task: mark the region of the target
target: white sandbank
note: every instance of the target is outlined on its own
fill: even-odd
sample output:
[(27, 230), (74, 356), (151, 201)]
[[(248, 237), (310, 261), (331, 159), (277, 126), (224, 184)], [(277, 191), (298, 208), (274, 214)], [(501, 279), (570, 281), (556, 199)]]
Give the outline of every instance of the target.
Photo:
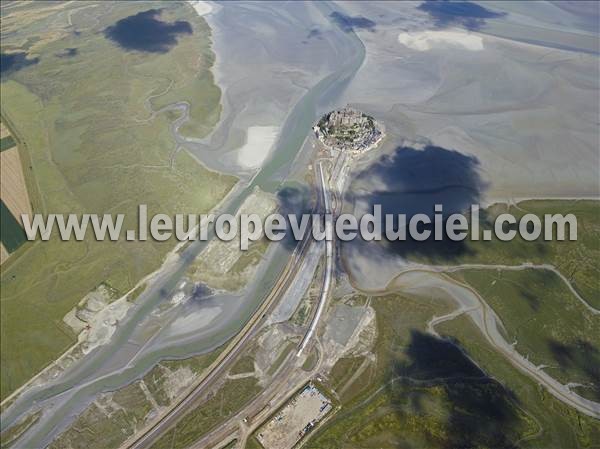
[(210, 13), (211, 12), (213, 8), (212, 7), (208, 2), (200, 0), (189, 0), (188, 2), (193, 8), (199, 16), (203, 16)]
[(484, 49), (483, 40), (480, 36), (467, 32), (458, 30), (446, 31), (432, 31), (410, 32), (403, 32), (398, 35), (398, 40), (401, 44), (418, 51), (427, 51), (436, 48), (446, 48), (451, 47), (465, 49), (471, 51), (479, 51)]
[(248, 128), (246, 142), (243, 146), (238, 149), (238, 161), (239, 165), (246, 169), (253, 169), (261, 167), (263, 163), (269, 155), (278, 135), (279, 128), (275, 126), (252, 126)]
[(170, 326), (169, 333), (171, 335), (177, 335), (196, 331), (209, 325), (216, 317), (222, 313), (222, 307), (207, 307), (195, 312), (182, 316), (181, 316), (174, 320)]

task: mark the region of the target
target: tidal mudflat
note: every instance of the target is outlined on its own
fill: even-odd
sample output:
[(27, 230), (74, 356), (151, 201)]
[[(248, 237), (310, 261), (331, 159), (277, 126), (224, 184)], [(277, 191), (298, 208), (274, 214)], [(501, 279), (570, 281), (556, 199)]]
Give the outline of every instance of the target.
[[(356, 1), (347, 5), (354, 16), (360, 15), (377, 22), (374, 30), (356, 30), (367, 49), (368, 57), (344, 95), (344, 99), (382, 118), (389, 130), (388, 149), (393, 150), (403, 138), (423, 138), (435, 145), (476, 157), (480, 161), (482, 177), (490, 183), (484, 197), (494, 200), (529, 197), (599, 197), (600, 189), (597, 180), (600, 156), (597, 150), (597, 125), (593, 118), (599, 115), (600, 77), (596, 54), (567, 43), (576, 36), (581, 42), (597, 43), (597, 38), (590, 32), (590, 15), (576, 9), (565, 11), (554, 5), (543, 5), (543, 15), (532, 5), (510, 2), (485, 2), (488, 9), (502, 13), (482, 20), (476, 29), (466, 29), (457, 18), (442, 26), (427, 12), (402, 2), (382, 2), (368, 7)], [(533, 42), (513, 36), (513, 26), (536, 23), (537, 40)], [(552, 25), (560, 16), (562, 25)], [(564, 40), (563, 47), (556, 42), (559, 38)]]
[[(244, 146), (247, 128), (254, 126), (282, 127), (267, 169), (261, 171), (258, 181), (273, 188), (272, 177), (277, 183), (286, 177), (320, 108), (330, 108), (360, 64), (364, 55), (357, 37), (347, 34), (330, 20), (328, 5), (290, 3), (284, 8), (270, 4), (241, 3), (234, 6), (227, 4), (206, 15), (211, 21), (217, 55), (225, 41), (232, 56), (226, 71), (217, 63), (216, 79), (224, 92), (222, 118), (215, 131), (203, 140), (183, 136), (172, 126), (177, 142), (189, 150), (208, 167), (221, 169), (227, 173), (244, 175), (249, 172), (227, 164), (228, 152)], [(237, 332), (274, 282), (290, 250), (281, 244), (268, 249), (256, 275), (256, 280), (247, 285), (243, 296), (221, 295), (174, 305), (172, 298), (189, 263), (197, 256), (202, 245), (193, 245), (178, 256), (174, 254), (147, 282), (151, 285), (138, 298), (112, 336), (110, 344), (96, 349), (54, 381), (25, 393), (3, 415), (3, 425), (10, 425), (33, 404), (45, 406), (45, 413), (18, 443), (25, 445), (46, 444), (59, 433), (102, 391), (113, 390), (138, 379), (163, 358), (182, 358), (214, 349)], [(220, 208), (233, 213), (253, 188), (241, 186)], [(209, 310), (213, 319), (203, 321), (204, 327), (191, 330), (180, 317)], [(322, 25), (322, 33), (328, 37), (326, 45), (318, 44), (319, 39), (306, 22)], [(183, 101), (173, 105), (173, 111), (183, 111), (190, 106)], [(261, 63), (254, 72), (246, 70), (252, 60)], [(178, 35), (179, 42), (188, 42), (189, 36), (185, 32)], [(170, 90), (168, 83), (153, 91), (160, 93)], [(151, 110), (149, 119), (139, 114), (137, 120), (145, 122), (155, 117)], [(172, 23), (173, 16), (163, 18), (164, 12), (159, 17)], [(273, 39), (275, 33), (288, 38)], [(237, 29), (235, 37), (229, 34), (232, 29)], [(295, 26), (289, 27), (289, 19), (294, 20)], [(247, 39), (238, 39), (243, 33)], [(222, 163), (217, 155), (225, 157)], [(140, 105), (149, 106), (142, 100)]]
[[(354, 29), (366, 48), (367, 58), (343, 95), (343, 100), (366, 111), (385, 123), (387, 136), (379, 153), (364, 160), (355, 170), (354, 179), (349, 186), (347, 210), (362, 214), (379, 201), (392, 213), (430, 213), (435, 202), (444, 204), (445, 209), (461, 209), (471, 203), (487, 205), (497, 202), (514, 202), (526, 198), (599, 198), (598, 167), (600, 163), (596, 117), (600, 114), (600, 75), (597, 52), (591, 50), (596, 39), (592, 11), (585, 12), (584, 6), (569, 8), (546, 4), (538, 11), (533, 5), (510, 2), (485, 2), (488, 10), (425, 6), (417, 8), (407, 2), (381, 2), (368, 4), (349, 2), (345, 12), (352, 17), (363, 17), (376, 23), (373, 27)], [(392, 250), (357, 242), (344, 246), (348, 268), (354, 265), (364, 287), (380, 284), (404, 264), (415, 245)], [(449, 257), (461, 255), (461, 245), (442, 244), (419, 246), (416, 252)], [(516, 26), (526, 34), (525, 24), (535, 26), (536, 40), (529, 39), (523, 34), (513, 33)], [(562, 25), (555, 25), (559, 16)]]
[[(330, 5), (306, 2), (278, 4), (266, 2), (260, 3), (242, 2), (226, 3), (216, 5), (215, 10), (205, 16), (213, 31), (213, 47), (217, 55), (228, 55), (216, 58), (214, 69), (216, 82), (223, 90), (222, 119), (213, 133), (205, 139), (184, 138), (180, 141), (210, 168), (244, 177), (251, 175), (273, 155), (273, 151), (294, 157), (287, 142), (290, 133), (281, 128), (302, 97), (309, 93), (321, 80), (343, 68), (355, 53), (355, 45), (330, 19)], [(301, 140), (307, 136), (313, 119), (318, 113), (309, 109), (301, 113), (308, 119)], [(320, 98), (315, 101), (325, 109), (330, 98)]]

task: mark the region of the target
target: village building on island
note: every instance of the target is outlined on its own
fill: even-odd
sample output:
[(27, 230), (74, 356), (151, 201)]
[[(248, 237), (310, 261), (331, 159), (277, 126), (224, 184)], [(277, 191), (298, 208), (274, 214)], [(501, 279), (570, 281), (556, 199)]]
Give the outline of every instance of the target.
[(372, 117), (350, 107), (346, 107), (341, 109), (332, 111), (324, 115), (313, 128), (317, 138), (326, 148), (340, 150), (354, 155), (358, 155), (362, 154), (378, 145), (385, 135), (383, 127)]

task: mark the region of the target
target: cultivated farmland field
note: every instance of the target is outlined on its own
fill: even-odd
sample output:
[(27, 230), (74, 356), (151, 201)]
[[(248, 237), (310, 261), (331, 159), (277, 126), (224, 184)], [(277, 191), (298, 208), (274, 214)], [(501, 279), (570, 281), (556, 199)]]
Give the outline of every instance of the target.
[(32, 214), (32, 210), (23, 173), (20, 156), (17, 148), (15, 147), (0, 153), (0, 168), (1, 172), (0, 181), (0, 197), (17, 220), (21, 223), (21, 214)]
[(0, 265), (4, 263), (4, 261), (8, 258), (9, 254), (3, 244), (0, 244)]
[(0, 203), (2, 219), (1, 233), (0, 264), (4, 263), (13, 252), (26, 242), (25, 234), (22, 228), (22, 214), (32, 215), (32, 205), (28, 190), (28, 185), (33, 185), (33, 179), (28, 183), (24, 175), (25, 168), (21, 156), (21, 148), (17, 147), (17, 143), (2, 119), (0, 123), (1, 130), (0, 151)]
[(4, 152), (6, 150), (13, 148), (16, 144), (16, 143), (10, 134), (9, 136), (3, 137), (0, 140), (0, 151)]
[(2, 244), (7, 251), (7, 252), (11, 253), (20, 247), (25, 241), (25, 235), (19, 223), (7, 206), (4, 201), (0, 201), (0, 214), (2, 222), (1, 237)]
[(4, 123), (0, 121), (0, 139), (4, 139), (4, 138), (9, 136), (10, 134), (9, 130), (8, 129)]

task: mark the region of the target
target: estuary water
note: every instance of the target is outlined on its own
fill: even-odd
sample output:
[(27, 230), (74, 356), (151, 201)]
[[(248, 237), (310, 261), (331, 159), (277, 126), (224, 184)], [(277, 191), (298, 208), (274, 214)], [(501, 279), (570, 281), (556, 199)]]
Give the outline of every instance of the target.
[[(238, 131), (248, 125), (265, 125), (264, 121), (280, 120), (280, 132), (270, 157), (259, 171), (243, 178), (219, 208), (219, 213), (234, 213), (256, 186), (275, 193), (292, 171), (295, 161), (309, 159), (310, 145), (305, 145), (306, 137), (319, 114), (336, 106), (341, 94), (362, 64), (365, 56), (364, 45), (352, 30), (344, 29), (330, 19), (335, 7), (325, 2), (249, 3), (222, 3), (213, 15), (207, 17), (214, 32), (219, 74), (216, 78), (224, 92), (224, 109), (222, 119), (213, 135), (201, 141), (178, 134), (178, 126), (173, 127), (175, 138), (211, 168), (227, 172), (235, 171), (225, 165), (225, 159), (217, 157), (240, 143)], [(2, 429), (9, 427), (25, 414), (40, 408), (44, 411), (38, 422), (17, 441), (14, 447), (45, 447), (85, 409), (99, 393), (114, 390), (140, 378), (160, 360), (182, 358), (210, 351), (226, 342), (240, 330), (268, 293), (290, 254), (290, 249), (278, 244), (271, 245), (253, 281), (239, 294), (213, 294), (188, 304), (166, 309), (166, 305), (181, 287), (187, 268), (205, 246), (207, 242), (194, 242), (166, 263), (149, 282), (113, 335), (109, 344), (95, 349), (51, 383), (30, 389), (21, 395), (2, 415)], [(262, 66), (280, 67), (276, 73), (263, 72), (256, 76), (270, 76), (274, 79), (256, 79), (253, 83), (264, 86), (258, 90), (227, 83), (227, 73), (236, 71), (235, 55), (241, 52), (258, 55)], [(202, 314), (203, 310), (213, 319), (200, 321), (197, 329), (172, 330), (179, 316)], [(319, 36), (326, 40), (331, 53), (310, 51), (309, 37), (317, 28)], [(286, 89), (280, 78), (287, 71), (281, 69), (283, 61), (289, 65), (287, 82), (294, 89)], [(289, 113), (281, 115), (279, 111), (287, 106)], [(263, 122), (252, 122), (254, 116)], [(311, 19), (317, 25), (310, 27)], [(304, 52), (296, 51), (305, 46)]]

